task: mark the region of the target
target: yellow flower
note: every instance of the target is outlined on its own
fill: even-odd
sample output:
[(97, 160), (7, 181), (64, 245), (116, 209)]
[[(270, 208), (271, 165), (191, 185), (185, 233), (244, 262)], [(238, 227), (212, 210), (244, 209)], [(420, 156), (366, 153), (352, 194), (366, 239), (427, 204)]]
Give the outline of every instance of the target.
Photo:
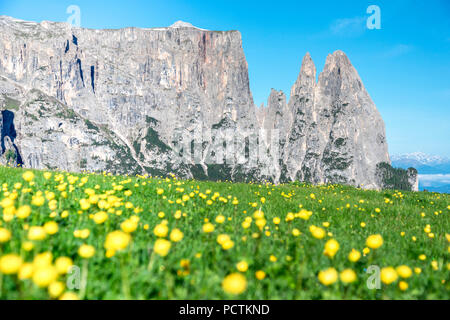
[(291, 221), (295, 219), (295, 215), (291, 212), (288, 212), (286, 216), (286, 220), (285, 218), (286, 221)]
[(412, 269), (405, 265), (401, 265), (396, 268), (396, 271), (399, 276), (406, 279), (407, 278), (411, 277), (412, 273)]
[(258, 280), (262, 280), (266, 277), (266, 273), (262, 270), (259, 270), (255, 272), (255, 275)]
[(45, 203), (45, 198), (42, 196), (33, 196), (32, 199), (31, 203), (32, 205), (40, 207), (41, 206)]
[(225, 217), (222, 215), (218, 215), (215, 220), (217, 223), (221, 224), (225, 221)]
[(90, 201), (87, 199), (81, 199), (79, 200), (80, 208), (84, 211), (85, 211), (89, 209), (91, 205)]
[(23, 262), (21, 257), (19, 255), (15, 254), (8, 254), (1, 257), (0, 258), (0, 272), (4, 274), (14, 274), (18, 272)]
[(23, 205), (18, 208), (16, 212), (16, 216), (21, 219), (24, 219), (28, 217), (31, 213), (31, 207), (27, 205)]
[(116, 253), (116, 251), (111, 249), (107, 249), (105, 253), (105, 257), (109, 258), (113, 257)]
[(37, 269), (38, 268), (46, 267), (52, 264), (53, 257), (52, 253), (47, 251), (36, 255), (33, 260), (33, 267)]
[(234, 247), (234, 241), (233, 241), (230, 239), (228, 240), (223, 243), (222, 244), (222, 249), (227, 250), (232, 249), (230, 248)]
[(80, 246), (78, 250), (78, 253), (80, 257), (87, 259), (91, 258), (95, 253), (95, 249), (93, 246), (85, 244), (84, 244)]
[(46, 180), (49, 180), (51, 178), (52, 174), (53, 173), (48, 172), (44, 172), (44, 174), (43, 175)]
[(254, 212), (253, 217), (256, 219), (260, 219), (264, 218), (264, 212), (260, 210), (258, 210)]
[(31, 171), (27, 171), (23, 173), (22, 177), (25, 181), (29, 182), (33, 180), (34, 178), (34, 173)]
[(65, 286), (63, 282), (57, 281), (52, 283), (51, 283), (48, 288), (48, 291), (51, 298), (58, 298), (63, 292), (65, 288)]
[(313, 237), (317, 239), (321, 239), (325, 237), (326, 233), (325, 230), (319, 227), (312, 225), (309, 229)]
[(94, 213), (93, 219), (96, 224), (101, 224), (105, 222), (108, 218), (108, 214), (107, 213), (103, 211), (100, 211), (95, 214)]
[(11, 232), (8, 230), (4, 228), (0, 228), (0, 243), (4, 243), (10, 240), (11, 238)]
[(230, 235), (225, 234), (221, 234), (217, 236), (217, 242), (221, 245), (222, 245), (227, 241), (231, 240), (229, 236)]
[(380, 277), (382, 282), (389, 285), (390, 284), (396, 281), (398, 277), (396, 270), (392, 267), (386, 267), (381, 269)]
[(33, 274), (32, 279), (35, 284), (40, 287), (48, 287), (51, 283), (55, 282), (58, 276), (58, 274), (56, 268), (50, 265), (45, 267), (39, 268), (33, 272)]
[(189, 269), (190, 265), (190, 261), (187, 259), (184, 259), (180, 260), (180, 266), (184, 269)]
[(340, 246), (338, 242), (334, 239), (331, 239), (327, 241), (325, 245), (323, 254), (331, 258), (333, 258), (339, 249)]
[(238, 273), (233, 273), (225, 277), (222, 283), (222, 287), (224, 291), (230, 294), (237, 295), (242, 293), (246, 290), (247, 286), (247, 281), (245, 277), (242, 274)]
[(295, 227), (292, 231), (292, 235), (296, 237), (300, 235), (302, 233), (296, 228)]
[(42, 240), (46, 238), (47, 234), (44, 228), (39, 226), (33, 226), (29, 228), (28, 233), (28, 239), (31, 240)]
[(435, 260), (434, 259), (431, 263), (431, 265), (433, 269), (434, 270), (438, 270), (438, 262)]
[(173, 242), (178, 242), (182, 240), (184, 235), (182, 231), (180, 229), (176, 228), (172, 230), (170, 234), (170, 240)]
[(383, 243), (383, 239), (381, 235), (377, 234), (376, 235), (372, 235), (368, 237), (366, 241), (366, 245), (370, 248), (375, 249), (379, 248)]
[(46, 222), (43, 227), (46, 233), (50, 235), (53, 235), (57, 233), (59, 228), (58, 229), (58, 224), (54, 221), (48, 221), (50, 222)]
[(129, 244), (131, 240), (131, 236), (129, 234), (119, 230), (111, 232), (107, 235), (104, 245), (105, 249), (110, 250), (116, 251), (125, 249)]
[(157, 239), (154, 245), (154, 252), (163, 257), (167, 255), (169, 251), (171, 246), (171, 242), (165, 239)]
[(247, 229), (251, 226), (251, 222), (247, 221), (243, 221), (242, 223), (242, 227), (245, 229)]
[(272, 262), (276, 262), (277, 260), (276, 256), (272, 255), (269, 257), (269, 260)]
[(156, 236), (161, 238), (166, 237), (168, 233), (168, 229), (167, 225), (161, 223), (161, 224), (156, 225), (153, 231)]
[(59, 274), (67, 274), (70, 270), (73, 265), (73, 260), (67, 257), (60, 257), (55, 260), (55, 266)]
[(352, 249), (348, 256), (349, 261), (353, 262), (357, 262), (360, 258), (361, 257), (361, 253), (358, 251), (354, 249)]
[(298, 214), (298, 217), (304, 220), (308, 220), (312, 214), (312, 211), (309, 211), (305, 209), (301, 209)]
[(207, 223), (203, 225), (203, 232), (208, 233), (209, 233), (213, 232), (215, 228), (214, 229), (214, 225), (210, 223)]
[(256, 219), (255, 223), (261, 231), (263, 228), (266, 224), (266, 219), (262, 218), (258, 219)]
[(79, 298), (77, 294), (72, 292), (68, 292), (64, 293), (64, 294), (60, 296), (59, 300), (79, 300)]
[(421, 254), (420, 256), (419, 254), (419, 258), (418, 256), (419, 260), (423, 260), (422, 261), (426, 260), (426, 255), (425, 254)]
[(18, 272), (18, 278), (19, 280), (23, 280), (31, 278), (34, 269), (33, 264), (29, 263), (26, 263), (22, 264)]
[(401, 291), (403, 291), (407, 290), (409, 286), (407, 282), (403, 281), (400, 281), (399, 283), (399, 287)]
[(164, 190), (160, 188), (158, 188), (157, 187), (156, 192), (158, 195), (162, 195), (164, 192)]
[(356, 281), (357, 277), (355, 272), (351, 269), (344, 269), (340, 274), (340, 278), (343, 283), (351, 283), (355, 281)]
[(281, 222), (281, 219), (278, 217), (274, 217), (273, 219), (273, 223), (277, 225)]
[(87, 239), (88, 238), (90, 234), (90, 230), (88, 229), (83, 229), (81, 230), (75, 230), (73, 234), (74, 234), (74, 237), (83, 239)]
[(51, 200), (50, 202), (49, 200), (48, 206), (50, 210), (56, 210), (57, 208), (57, 201), (55, 200)]
[(240, 261), (240, 262), (236, 264), (236, 269), (237, 267), (238, 271), (242, 272), (246, 272), (248, 269), (248, 263), (245, 261)]
[(14, 206), (14, 202), (11, 198), (7, 197), (8, 198), (4, 198), (1, 202), (1, 206), (6, 209), (7, 208), (12, 207)]
[(328, 286), (336, 282), (338, 278), (338, 274), (335, 268), (328, 268), (328, 269), (320, 271), (318, 275), (318, 278), (321, 283), (327, 286)]
[(133, 220), (130, 218), (121, 223), (121, 229), (125, 232), (130, 233), (134, 232), (137, 228), (138, 224), (135, 220)]

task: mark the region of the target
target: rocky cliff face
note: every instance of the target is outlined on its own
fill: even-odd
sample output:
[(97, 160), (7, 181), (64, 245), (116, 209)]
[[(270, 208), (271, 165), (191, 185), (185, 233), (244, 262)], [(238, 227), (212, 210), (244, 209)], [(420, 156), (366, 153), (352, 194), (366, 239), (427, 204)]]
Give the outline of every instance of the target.
[[(255, 108), (250, 90), (247, 64), (238, 31), (219, 32), (199, 29), (180, 22), (169, 28), (145, 29), (96, 30), (73, 28), (64, 23), (43, 22), (39, 23), (21, 21), (8, 17), (0, 17), (0, 105), (2, 109), (2, 163), (14, 161), (27, 167), (59, 169), (77, 171), (83, 170), (160, 175), (175, 173), (179, 177), (283, 182), (297, 180), (319, 183), (343, 183), (371, 188), (382, 187), (375, 177), (377, 163), (389, 162), (384, 124), (353, 66), (343, 52), (337, 51), (328, 57), (323, 71), (316, 83), (316, 69), (309, 53), (305, 56), (298, 79), (292, 88), (288, 102), (284, 93), (272, 90), (267, 107)], [(258, 161), (251, 161), (257, 153)]]

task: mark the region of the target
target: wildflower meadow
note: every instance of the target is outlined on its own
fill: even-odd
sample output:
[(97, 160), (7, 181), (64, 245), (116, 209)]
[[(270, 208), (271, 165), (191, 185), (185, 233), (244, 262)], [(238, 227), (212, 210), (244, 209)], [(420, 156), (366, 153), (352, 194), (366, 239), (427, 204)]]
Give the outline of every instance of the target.
[(116, 176), (109, 174), (79, 174), (0, 167), (1, 194), (0, 235), (0, 299), (450, 299), (450, 253), (450, 195), (424, 192), (372, 191), (340, 185), (314, 186), (296, 183), (282, 185), (199, 181), (141, 176)]

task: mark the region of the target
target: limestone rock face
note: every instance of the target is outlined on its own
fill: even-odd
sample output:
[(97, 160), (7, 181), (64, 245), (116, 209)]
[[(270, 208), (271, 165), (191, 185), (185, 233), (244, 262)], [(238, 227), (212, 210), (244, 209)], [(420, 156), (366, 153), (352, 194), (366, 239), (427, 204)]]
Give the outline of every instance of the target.
[[(297, 180), (319, 183), (342, 183), (373, 188), (381, 188), (375, 177), (377, 163), (389, 162), (384, 123), (355, 69), (343, 52), (338, 51), (328, 56), (325, 67), (316, 83), (316, 69), (309, 53), (304, 57), (298, 79), (293, 85), (288, 102), (284, 92), (272, 90), (266, 107), (255, 107), (249, 85), (248, 69), (239, 31), (222, 32), (200, 29), (184, 22), (177, 22), (169, 28), (102, 30), (74, 28), (65, 23), (44, 22), (33, 23), (2, 16), (0, 22), (0, 105), (2, 109), (2, 162), (6, 163), (6, 149), (16, 152), (14, 161), (26, 167), (100, 171), (104, 170), (120, 173), (163, 175), (172, 173), (185, 178), (283, 182)], [(258, 141), (257, 162), (248, 160), (256, 151), (251, 142)], [(223, 156), (219, 150), (223, 145), (233, 150)]]
[(409, 183), (411, 187), (411, 191), (419, 191), (419, 182), (418, 173), (416, 169), (414, 168), (409, 168), (407, 171), (408, 179), (408, 183)]

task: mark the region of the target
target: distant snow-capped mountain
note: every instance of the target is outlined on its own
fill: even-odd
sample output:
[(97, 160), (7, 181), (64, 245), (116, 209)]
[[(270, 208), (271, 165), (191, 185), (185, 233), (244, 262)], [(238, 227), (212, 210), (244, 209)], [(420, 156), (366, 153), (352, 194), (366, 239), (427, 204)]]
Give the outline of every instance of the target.
[(394, 161), (416, 161), (422, 164), (438, 164), (446, 162), (450, 162), (450, 159), (446, 157), (438, 156), (434, 155), (430, 155), (420, 152), (413, 152), (415, 153), (410, 153), (399, 155), (395, 155), (391, 156), (391, 160)]
[(407, 154), (391, 156), (392, 166), (406, 169), (410, 167), (413, 167), (417, 169), (419, 174), (419, 189), (422, 190), (445, 193), (450, 193), (450, 158), (424, 154), (426, 153), (416, 152)]
[(424, 153), (418, 152), (400, 155), (395, 155), (391, 156), (391, 162), (394, 167), (406, 168), (413, 167), (417, 169), (420, 174), (450, 174), (450, 158), (439, 156), (432, 155), (428, 155)]

